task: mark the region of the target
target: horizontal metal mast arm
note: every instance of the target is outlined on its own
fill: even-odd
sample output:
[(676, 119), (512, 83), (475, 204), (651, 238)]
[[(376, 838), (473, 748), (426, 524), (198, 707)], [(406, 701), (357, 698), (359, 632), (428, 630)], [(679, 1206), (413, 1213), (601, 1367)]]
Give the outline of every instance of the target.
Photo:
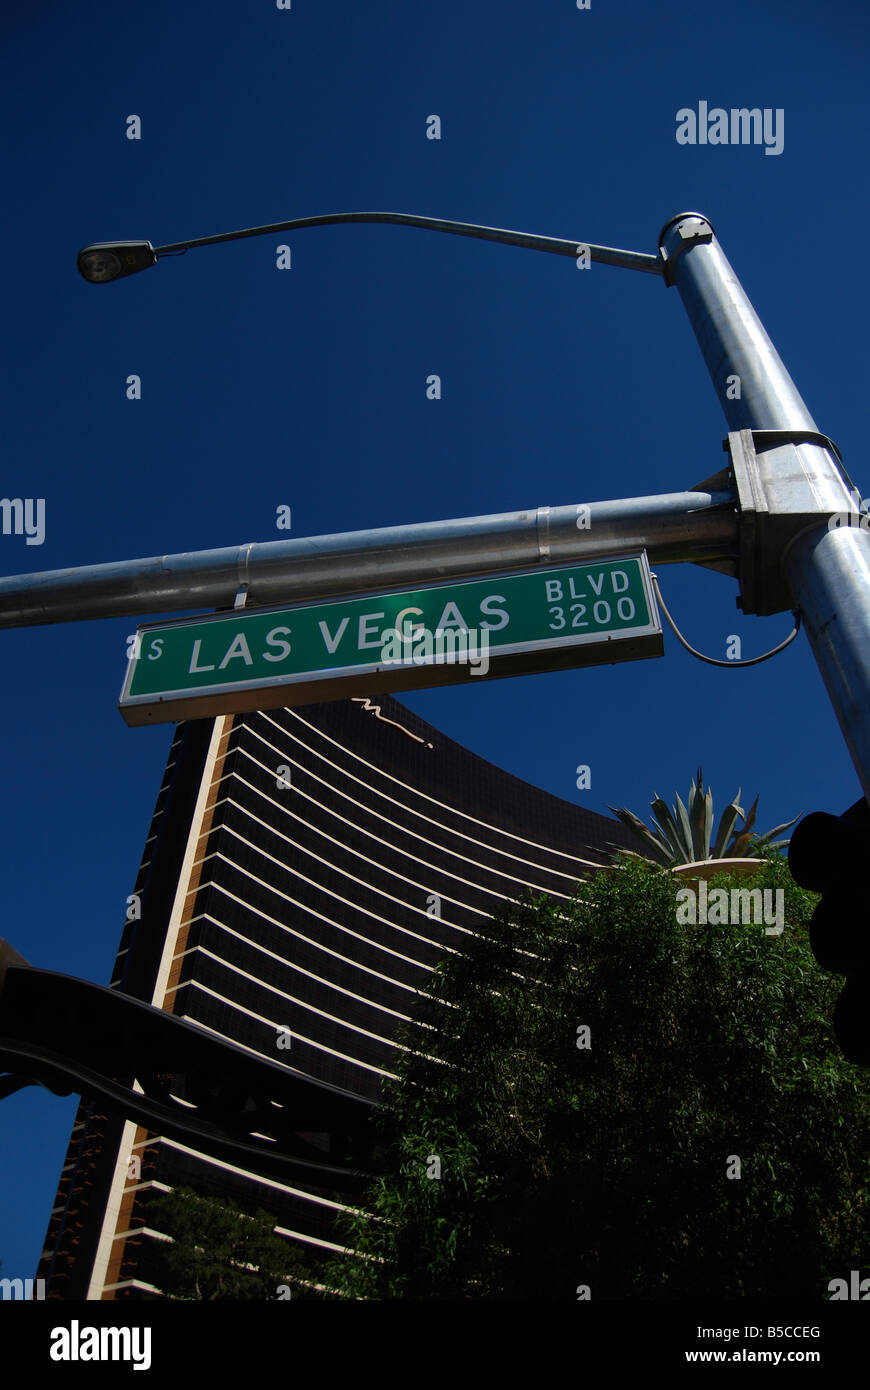
[(664, 275), (664, 263), (658, 255), (649, 254), (588, 244), (574, 239), (568, 240), (454, 221), (393, 212), (344, 212), (296, 219), (153, 248), (157, 257), (198, 247), (310, 227), (343, 223), (386, 223), (411, 226), (492, 241), (576, 258), (581, 247), (587, 250), (592, 261), (660, 275)]
[(0, 579), (0, 628), (232, 606), (241, 586), (246, 585), (248, 604), (261, 605), (313, 601), (394, 587), (414, 587), (451, 578), (503, 573), (540, 564), (578, 563), (646, 548), (652, 563), (698, 562), (702, 564), (737, 556), (738, 517), (732, 492), (689, 491), (647, 497), (531, 509), (517, 512), (239, 546), (99, 564)]

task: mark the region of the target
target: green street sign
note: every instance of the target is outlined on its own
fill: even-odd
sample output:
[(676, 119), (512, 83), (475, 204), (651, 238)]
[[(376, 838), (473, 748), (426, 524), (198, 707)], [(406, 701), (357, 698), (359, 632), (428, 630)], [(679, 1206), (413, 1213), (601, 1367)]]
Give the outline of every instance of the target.
[(478, 678), (495, 678), (663, 655), (661, 627), (651, 587), (647, 556), (642, 554), (561, 568), (546, 568), (294, 606), (241, 609), (140, 627), (133, 640), (118, 708), (130, 726), (448, 684)]

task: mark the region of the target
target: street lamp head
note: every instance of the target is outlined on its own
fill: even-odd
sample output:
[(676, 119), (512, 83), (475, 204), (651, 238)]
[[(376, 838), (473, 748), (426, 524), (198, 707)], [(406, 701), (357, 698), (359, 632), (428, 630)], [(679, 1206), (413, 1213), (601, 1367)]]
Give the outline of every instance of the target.
[(87, 246), (79, 252), (77, 260), (78, 270), (87, 281), (98, 284), (121, 278), (156, 264), (157, 258), (150, 241), (125, 241), (114, 243), (100, 243)]

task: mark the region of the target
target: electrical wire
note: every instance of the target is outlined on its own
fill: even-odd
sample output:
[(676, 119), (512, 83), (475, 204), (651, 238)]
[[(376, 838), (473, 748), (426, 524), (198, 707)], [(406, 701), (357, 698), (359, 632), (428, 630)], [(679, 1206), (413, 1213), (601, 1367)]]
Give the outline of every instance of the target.
[(801, 624), (800, 613), (796, 610), (792, 610), (795, 621), (795, 627), (786, 639), (773, 649), (762, 655), (750, 659), (730, 660), (723, 660), (712, 658), (694, 649), (682, 635), (669, 611), (661, 593), (656, 575), (651, 572), (651, 577), (656, 597), (667, 620), (680, 643), (691, 655), (704, 662), (719, 667), (746, 667), (764, 662), (784, 650), (797, 637)]

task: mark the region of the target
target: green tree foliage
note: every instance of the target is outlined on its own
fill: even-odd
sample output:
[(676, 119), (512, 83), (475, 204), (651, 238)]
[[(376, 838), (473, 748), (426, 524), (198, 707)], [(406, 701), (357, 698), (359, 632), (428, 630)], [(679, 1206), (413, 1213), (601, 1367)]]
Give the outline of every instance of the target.
[(653, 1299), (827, 1297), (828, 1282), (865, 1260), (870, 1085), (864, 1072), (841, 1059), (832, 1036), (829, 1011), (840, 984), (821, 973), (809, 951), (806, 926), (816, 898), (794, 886), (784, 861), (772, 854), (752, 879), (717, 878), (715, 886), (783, 890), (786, 925), (781, 935), (766, 934), (763, 925), (679, 925), (675, 883), (670, 874), (635, 858), (583, 885), (570, 909), (540, 897), (511, 908), (435, 971), (426, 1008), (428, 1057), (406, 1053), (382, 1116), (381, 1168), (366, 1205), (342, 1236), (359, 1257), (335, 1263), (329, 1280), (349, 1297), (575, 1299), (584, 1284), (595, 1298)]
[(290, 1289), (292, 1298), (311, 1295), (311, 1287), (297, 1281), (312, 1279), (300, 1254), (274, 1231), (274, 1218), (262, 1209), (249, 1216), (230, 1201), (204, 1196), (190, 1189), (177, 1188), (152, 1200), (148, 1209), (148, 1224), (174, 1240), (161, 1243), (155, 1248), (149, 1278), (168, 1298), (187, 1300), (276, 1300), (280, 1286)]

